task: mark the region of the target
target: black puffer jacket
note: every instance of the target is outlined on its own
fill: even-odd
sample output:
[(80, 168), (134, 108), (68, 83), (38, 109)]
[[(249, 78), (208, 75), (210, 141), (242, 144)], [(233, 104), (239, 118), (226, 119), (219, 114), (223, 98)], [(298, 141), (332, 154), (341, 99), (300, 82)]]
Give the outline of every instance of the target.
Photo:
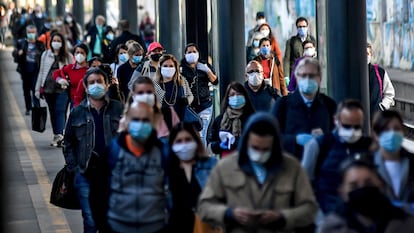
[[(189, 84), (192, 92), (194, 96), (194, 100), (190, 106), (198, 113), (211, 106), (212, 104), (212, 100), (210, 96), (210, 93), (208, 84), (210, 81), (206, 72), (202, 71), (198, 69), (193, 69), (188, 62), (182, 58), (180, 68), (181, 75), (185, 77)], [(216, 85), (218, 84), (218, 78), (211, 84)], [(210, 69), (214, 72), (211, 66), (208, 65)]]

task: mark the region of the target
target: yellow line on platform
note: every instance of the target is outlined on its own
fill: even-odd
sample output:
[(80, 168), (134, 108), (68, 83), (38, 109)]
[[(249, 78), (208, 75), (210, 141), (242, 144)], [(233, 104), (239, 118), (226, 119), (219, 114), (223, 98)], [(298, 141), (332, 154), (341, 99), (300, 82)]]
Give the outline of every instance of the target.
[[(13, 94), (9, 82), (4, 79), (8, 75), (2, 75), (3, 79), (0, 81), (4, 88), (6, 94), (9, 101), (4, 103), (9, 105), (4, 109), (10, 109), (13, 116), (13, 119), (17, 124), (16, 132), (20, 132), (20, 134), (14, 134), (20, 136), (20, 139), (14, 138), (15, 144), (24, 144), (25, 150), (18, 153), (20, 162), (22, 167), (27, 166), (27, 161), (29, 160), (32, 168), (36, 176), (37, 184), (28, 185), (28, 187), (39, 225), (41, 232), (53, 233), (71, 233), (71, 231), (66, 218), (62, 209), (54, 206), (49, 203), (51, 186), (45, 167), (33, 141), (30, 131), (28, 130), (24, 119), (18, 107), (19, 106)], [(28, 171), (24, 171), (25, 174)]]

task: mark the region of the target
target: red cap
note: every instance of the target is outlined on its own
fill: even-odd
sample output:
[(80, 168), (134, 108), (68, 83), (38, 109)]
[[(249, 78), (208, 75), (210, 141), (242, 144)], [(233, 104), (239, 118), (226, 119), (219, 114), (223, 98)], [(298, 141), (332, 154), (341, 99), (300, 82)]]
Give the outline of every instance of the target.
[(149, 44), (147, 53), (149, 54), (150, 53), (154, 50), (158, 48), (162, 48), (160, 49), (164, 50), (163, 46), (159, 43), (157, 42), (151, 42), (153, 43)]

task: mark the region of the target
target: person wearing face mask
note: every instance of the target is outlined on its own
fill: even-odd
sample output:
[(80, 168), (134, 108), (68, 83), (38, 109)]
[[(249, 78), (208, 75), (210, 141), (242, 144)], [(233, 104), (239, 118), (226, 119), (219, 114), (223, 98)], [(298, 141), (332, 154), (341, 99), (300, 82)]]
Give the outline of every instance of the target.
[(175, 232), (192, 233), (194, 228), (195, 216), (195, 211), (197, 207), (197, 202), (200, 194), (207, 181), (210, 172), (217, 162), (216, 158), (207, 156), (204, 146), (196, 130), (191, 124), (182, 122), (172, 128), (169, 139), (170, 150), (168, 166), (169, 188), (172, 199), (172, 207), (169, 218), (169, 228), (170, 232)]
[(128, 61), (119, 66), (117, 76), (119, 83), (121, 92), (122, 92), (125, 97), (128, 97), (130, 90), (129, 86), (128, 86), (132, 76), (136, 69), (142, 62), (144, 51), (142, 47), (139, 43), (135, 42), (134, 42), (128, 45), (127, 57), (128, 55)]
[(284, 149), (296, 156), (299, 160), (302, 158), (303, 146), (313, 137), (330, 132), (335, 126), (334, 121), (334, 117), (336, 109), (336, 104), (334, 100), (327, 96), (319, 92), (319, 87), (321, 80), (321, 70), (319, 62), (313, 58), (305, 58), (299, 62), (296, 70), (295, 70), (298, 83), (297, 91), (292, 94), (283, 97), (278, 100), (273, 107), (272, 111), (280, 123), (283, 136)]
[(207, 63), (202, 63), (200, 60), (199, 48), (195, 43), (186, 44), (184, 57), (181, 61), (180, 68), (180, 72), (182, 76), (186, 79), (190, 86), (192, 94), (194, 95), (194, 100), (191, 104), (192, 109), (196, 112), (203, 121), (203, 128), (200, 132), (200, 136), (202, 139), (205, 146), (207, 144), (206, 140), (208, 125), (209, 127), (211, 121), (213, 109), (213, 100), (210, 91), (209, 85), (217, 85), (219, 81), (217, 77), (214, 72), (213, 68)]
[(307, 40), (313, 42), (316, 46), (316, 40), (313, 36), (308, 33), (308, 27), (309, 27), (307, 19), (303, 17), (299, 17), (296, 21), (297, 34), (292, 37), (286, 41), (285, 52), (283, 60), (283, 69), (285, 74), (285, 78), (288, 79), (294, 71), (293, 69), (294, 67), (295, 61), (299, 58), (303, 56), (304, 52), (303, 42)]
[(147, 53), (146, 60), (139, 65), (132, 75), (132, 76), (129, 83), (128, 84), (129, 89), (131, 90), (132, 86), (132, 84), (138, 76), (147, 76), (154, 80), (159, 67), (159, 65), (160, 59), (164, 52), (164, 49), (160, 43), (156, 42), (151, 42), (153, 43), (149, 44)]
[(68, 37), (67, 38), (70, 43), (72, 47), (71, 48), (77, 44), (84, 38), (82, 38), (83, 32), (82, 34), (82, 29), (79, 23), (77, 23), (74, 16), (69, 12), (67, 12), (63, 20), (65, 26), (68, 33)]
[(331, 132), (315, 138), (305, 145), (302, 162), (304, 168), (313, 184), (320, 207), (323, 213), (326, 214), (334, 210), (340, 205), (341, 201), (337, 192), (340, 182), (340, 178), (339, 167), (341, 163), (347, 159), (357, 155), (370, 154), (373, 152), (373, 140), (369, 137), (364, 135), (362, 131), (364, 119), (364, 111), (360, 102), (356, 100), (350, 99), (342, 102), (339, 106), (335, 117), (336, 121), (336, 128)]
[(271, 46), (270, 48), (272, 53), (277, 57), (281, 64), (282, 62), (282, 53), (275, 35), (273, 35), (270, 25), (268, 23), (264, 23), (260, 25), (257, 31), (261, 33), (264, 38), (268, 38), (270, 41)]
[(115, 30), (110, 26), (106, 26), (103, 35), (102, 46), (102, 50), (103, 60), (108, 63), (112, 62), (115, 59), (111, 56), (110, 51), (110, 45), (115, 38)]
[(215, 118), (210, 128), (210, 131), (208, 135), (208, 140), (210, 144), (212, 152), (219, 155), (222, 157), (227, 155), (236, 149), (243, 128), (249, 116), (255, 112), (253, 105), (246, 90), (242, 84), (237, 82), (231, 82), (228, 87), (221, 103), (221, 114)]
[(271, 86), (278, 91), (279, 95), (286, 96), (288, 93), (284, 79), (284, 75), (282, 65), (281, 63), (271, 50), (272, 43), (271, 40), (264, 36), (259, 42), (260, 51), (258, 56), (253, 59), (257, 61), (262, 65), (263, 69), (263, 75), (265, 83)]
[(369, 85), (370, 105), (370, 109), (371, 119), (377, 111), (383, 111), (388, 109), (395, 104), (394, 98), (395, 96), (395, 90), (390, 79), (388, 74), (385, 69), (381, 67), (377, 64), (372, 63), (372, 59), (373, 53), (371, 44), (367, 43), (367, 57), (368, 67)]
[(321, 233), (355, 232), (364, 233), (384, 233), (388, 232), (409, 233), (413, 231), (414, 221), (414, 217), (408, 214), (401, 209), (392, 205), (391, 201), (386, 197), (385, 192), (384, 182), (378, 173), (372, 161), (365, 159), (359, 159), (355, 160), (347, 160), (341, 166), (341, 183), (338, 190), (343, 203), (340, 207), (323, 219), (316, 232)]
[[(96, 190), (91, 199), (100, 207), (94, 213), (95, 218), (99, 220), (98, 225), (100, 232), (164, 232), (167, 225), (167, 180), (167, 146), (160, 141), (154, 128), (154, 115), (153, 108), (147, 104), (134, 101), (126, 106), (125, 122), (126, 128), (118, 137), (114, 138), (106, 151), (106, 156), (102, 156), (103, 168), (101, 179), (104, 183), (100, 186), (100, 190)], [(95, 196), (100, 199), (94, 200)]]
[(66, 118), (67, 109), (69, 101), (69, 94), (67, 89), (61, 89), (52, 76), (53, 72), (65, 66), (74, 62), (73, 56), (67, 51), (64, 36), (56, 32), (51, 35), (50, 45), (51, 49), (44, 51), (41, 57), (39, 72), (35, 89), (35, 95), (37, 99), (43, 98), (46, 100), (48, 107), (51, 124), (54, 136), (50, 144), (51, 146), (60, 147), (63, 140), (63, 134)]
[(262, 112), (251, 115), (244, 128), (237, 147), (237, 152), (219, 161), (211, 172), (207, 183), (201, 194), (197, 211), (203, 221), (224, 226), (226, 232), (297, 232), (298, 228), (303, 228), (312, 224), (317, 211), (317, 204), (307, 177), (297, 160), (283, 151), (281, 136), (277, 120), (269, 113)]
[(277, 93), (277, 90), (268, 85), (264, 82), (263, 73), (263, 69), (260, 63), (254, 60), (248, 63), (246, 67), (245, 81), (244, 85), (249, 95), (249, 97), (256, 111), (264, 111), (268, 112), (279, 97)]
[(38, 32), (41, 32), (45, 21), (46, 20), (46, 16), (42, 11), (42, 7), (38, 4), (36, 4), (36, 5), (33, 12), (30, 15), (30, 19), (34, 24), (36, 27)]
[[(75, 63), (70, 64), (65, 66), (58, 70), (54, 71), (52, 75), (55, 81), (59, 84), (62, 89), (69, 89), (69, 93), (70, 107), (72, 108), (78, 105), (82, 100), (84, 93), (77, 90), (79, 85), (82, 85), (82, 81), (85, 75), (85, 74), (89, 67), (88, 63), (86, 59), (89, 50), (86, 44), (79, 44), (74, 47)], [(78, 93), (82, 93), (83, 94), (78, 94)]]
[(94, 56), (101, 57), (103, 54), (103, 44), (105, 28), (105, 20), (104, 16), (101, 15), (97, 15), (95, 19), (95, 25), (89, 28), (88, 32), (85, 36), (85, 40), (90, 42), (89, 43), (89, 47), (92, 51), (91, 50), (92, 57), (96, 57)]
[(40, 66), (41, 55), (45, 51), (45, 47), (43, 43), (37, 40), (37, 28), (33, 25), (28, 25), (26, 28), (26, 38), (18, 40), (17, 44), (12, 54), (14, 58), (14, 60), (18, 65), (17, 70), (21, 75), (23, 90), (26, 111), (25, 114), (29, 116), (31, 110), (34, 105), (38, 106), (40, 105), (39, 101), (35, 96), (35, 87)]
[(113, 63), (110, 64), (110, 66), (114, 75), (114, 77), (118, 77), (118, 68), (123, 64), (129, 60), (128, 49), (128, 47), (124, 44), (119, 44), (116, 49), (115, 51), (116, 55)]
[(99, 68), (91, 68), (86, 73), (83, 80), (79, 85), (84, 85), (87, 92), (87, 98), (82, 101), (77, 107), (73, 108), (69, 115), (66, 126), (65, 131), (63, 152), (68, 171), (75, 172), (74, 185), (77, 192), (82, 212), (84, 232), (97, 232), (97, 225), (92, 215), (92, 209), (97, 208), (105, 203), (93, 203), (94, 200), (98, 200), (100, 198), (90, 198), (90, 194), (92, 190), (92, 185), (103, 180), (97, 170), (99, 166), (99, 159), (106, 153), (105, 148), (110, 145), (112, 139), (116, 136), (119, 122), (123, 109), (122, 103), (116, 100), (109, 99), (106, 94), (108, 89), (107, 78), (105, 72)]
[(385, 182), (386, 185), (385, 194), (392, 200), (393, 204), (404, 209), (414, 215), (414, 154), (410, 152), (402, 146), (404, 135), (404, 128), (403, 121), (400, 114), (398, 112), (391, 110), (385, 110), (376, 113), (373, 120), (372, 127), (376, 141), (379, 146), (375, 153), (375, 163), (378, 168), (378, 172)]
[(168, 129), (172, 129), (173, 117), (175, 113), (183, 122), (185, 112), (186, 112), (185, 108), (189, 106), (193, 102), (194, 98), (189, 85), (187, 81), (179, 72), (179, 64), (177, 60), (173, 55), (169, 54), (165, 54), (159, 59), (160, 67), (157, 72), (154, 82), (155, 89), (157, 97), (161, 102), (161, 108), (166, 124), (167, 122)]
[(258, 30), (260, 26), (264, 23), (266, 23), (266, 18), (264, 12), (261, 11), (256, 13), (256, 25), (251, 29), (248, 32), (247, 44), (246, 47), (251, 46), (251, 42), (254, 35)]
[[(303, 56), (297, 59), (293, 67), (293, 71), (295, 71), (296, 68), (298, 63), (304, 58), (307, 57), (316, 58), (317, 54), (314, 42), (309, 40), (305, 40), (302, 44), (304, 49)], [(287, 88), (289, 92), (294, 92), (297, 86), (296, 75), (295, 77), (295, 72), (292, 72), (289, 80), (284, 80), (288, 83), (288, 87)]]
[(246, 61), (247, 63), (252, 60), (257, 56), (259, 55), (260, 51), (260, 45), (259, 47), (260, 39), (262, 39), (264, 37), (262, 33), (256, 31), (253, 35), (251, 41), (248, 42), (249, 45), (247, 46), (246, 51)]

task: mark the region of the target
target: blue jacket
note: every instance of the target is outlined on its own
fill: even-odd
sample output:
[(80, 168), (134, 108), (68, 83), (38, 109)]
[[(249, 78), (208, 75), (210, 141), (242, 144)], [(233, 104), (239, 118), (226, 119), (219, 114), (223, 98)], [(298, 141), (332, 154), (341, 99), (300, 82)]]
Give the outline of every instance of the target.
[(341, 163), (347, 159), (358, 154), (363, 155), (371, 154), (369, 148), (372, 142), (371, 138), (363, 136), (356, 143), (350, 144), (341, 141), (336, 130), (333, 133), (322, 136), (331, 138), (331, 140), (321, 140), (322, 144), (319, 144), (320, 152), (318, 156), (318, 160), (322, 160), (317, 165), (315, 170), (316, 182), (315, 190), (317, 199), (323, 212), (328, 213), (337, 209), (341, 205), (342, 201), (338, 193), (338, 188), (341, 182), (341, 170), (340, 172)]
[(292, 94), (279, 99), (274, 106), (272, 112), (279, 121), (281, 132), (283, 136), (283, 145), (285, 150), (293, 154), (299, 159), (302, 157), (303, 147), (296, 143), (296, 135), (303, 133), (310, 134), (313, 129), (321, 128), (325, 135), (335, 128), (334, 117), (336, 110), (336, 104), (334, 100), (327, 96), (321, 93), (317, 94), (310, 108), (307, 107), (299, 91), (297, 91)]
[[(71, 110), (66, 126), (65, 131), (63, 152), (68, 170), (72, 170), (77, 169), (80, 173), (84, 173), (88, 166), (95, 144), (95, 126), (93, 117), (88, 99), (84, 99), (80, 105)], [(104, 120), (103, 118), (104, 125), (105, 145), (109, 145), (111, 141), (117, 134), (117, 130), (119, 125), (119, 121), (123, 112), (123, 106), (119, 101), (106, 98), (106, 103), (103, 107), (104, 115)]]

